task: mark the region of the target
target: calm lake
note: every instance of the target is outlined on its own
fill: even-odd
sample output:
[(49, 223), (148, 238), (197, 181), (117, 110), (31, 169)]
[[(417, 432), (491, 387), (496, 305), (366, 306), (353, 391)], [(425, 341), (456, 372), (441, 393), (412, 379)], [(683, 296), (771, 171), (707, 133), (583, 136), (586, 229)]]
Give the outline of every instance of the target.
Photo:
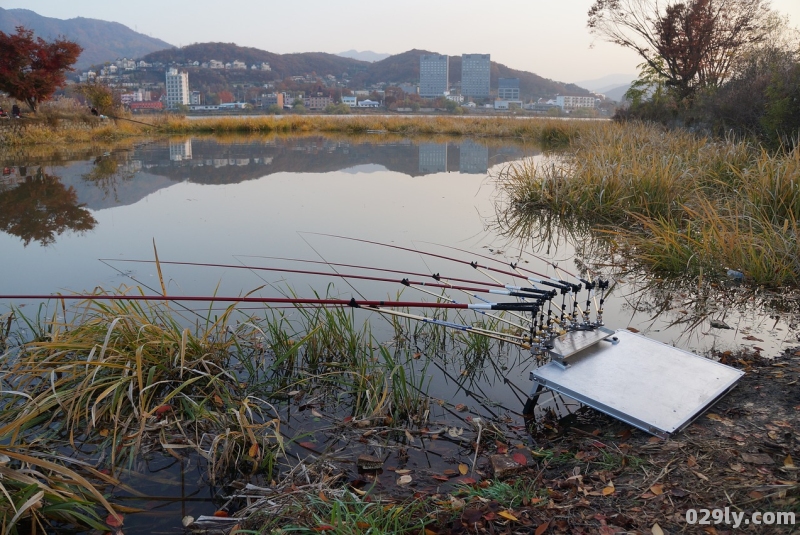
[[(357, 138), (300, 137), (175, 139), (122, 148), (90, 148), (55, 154), (17, 155), (4, 160), (0, 188), (0, 295), (86, 292), (98, 288), (141, 287), (146, 294), (160, 293), (160, 282), (154, 261), (156, 247), (168, 295), (279, 296), (291, 292), (300, 297), (327, 296), (348, 299), (383, 299), (430, 300), (434, 298), (397, 282), (346, 280), (335, 274), (377, 275), (356, 265), (447, 277), (481, 278), (467, 262), (513, 261), (544, 274), (555, 274), (551, 262), (576, 273), (575, 253), (585, 245), (562, 239), (555, 244), (502, 236), (499, 231), (506, 202), (495, 178), (508, 164), (545, 157), (536, 146), (462, 139), (409, 140), (376, 135)], [(686, 303), (694, 301), (690, 291), (672, 283), (664, 291), (640, 291), (634, 281), (620, 280), (606, 302), (605, 324), (612, 329), (632, 327), (657, 340), (697, 352), (759, 346), (767, 356), (798, 342), (791, 318), (768, 314), (754, 303), (735, 306), (719, 298), (701, 305), (710, 318), (723, 319), (732, 329), (713, 329), (707, 319), (688, 321), (697, 311), (692, 305), (676, 306), (683, 291)], [(126, 482), (148, 498), (137, 498), (120, 490), (115, 496), (147, 511), (126, 521), (125, 533), (179, 533), (183, 515), (212, 514), (219, 490), (207, 484), (195, 462), (162, 455), (143, 458)], [(507, 413), (513, 424), (521, 407), (520, 391), (529, 391), (530, 356), (509, 350), (499, 367), (488, 367), (466, 386), (459, 380), (460, 366), (426, 367), (432, 393), (449, 401), (466, 404), (487, 418)], [(471, 451), (456, 443), (444, 443), (410, 455), (409, 465), (439, 469), (447, 461), (469, 459)], [(287, 435), (315, 432), (314, 418), (307, 414), (285, 421)], [(377, 336), (391, 337), (385, 318), (363, 312)], [(25, 313), (36, 316), (37, 301), (1, 301), (0, 316), (14, 303)], [(478, 392), (497, 406), (477, 406), (467, 390)], [(452, 415), (441, 413), (430, 418), (452, 423)], [(461, 259), (458, 263), (407, 249)], [(301, 274), (297, 270), (326, 272), (329, 276)], [(214, 264), (219, 266), (175, 265), (167, 262)], [(193, 306), (187, 305), (184, 316), (191, 322)], [(293, 270), (285, 272), (250, 269), (259, 267)], [(335, 440), (325, 445), (346, 449)], [(351, 238), (406, 248), (399, 249)], [(193, 307), (204, 315), (208, 307)]]

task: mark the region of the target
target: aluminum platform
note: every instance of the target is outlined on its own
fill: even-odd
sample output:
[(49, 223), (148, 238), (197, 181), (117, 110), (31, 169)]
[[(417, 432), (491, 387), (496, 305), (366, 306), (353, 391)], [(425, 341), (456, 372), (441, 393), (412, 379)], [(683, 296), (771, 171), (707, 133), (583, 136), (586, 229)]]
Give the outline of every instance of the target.
[[(578, 335), (575, 341), (566, 339), (556, 346), (551, 362), (530, 372), (530, 378), (536, 383), (531, 395), (537, 397), (538, 390), (543, 387), (562, 394), (654, 435), (665, 437), (681, 430), (733, 388), (744, 372), (680, 349), (649, 339), (626, 330), (610, 331), (606, 329), (593, 336), (580, 331), (563, 336)], [(578, 348), (573, 352), (564, 349), (571, 347)]]

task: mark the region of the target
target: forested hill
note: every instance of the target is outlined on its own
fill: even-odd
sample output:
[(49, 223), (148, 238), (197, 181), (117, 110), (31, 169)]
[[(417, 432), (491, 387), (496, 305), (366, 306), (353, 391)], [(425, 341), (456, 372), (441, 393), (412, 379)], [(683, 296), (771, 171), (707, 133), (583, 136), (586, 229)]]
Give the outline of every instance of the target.
[(33, 31), (35, 35), (49, 41), (62, 36), (83, 46), (83, 51), (75, 65), (76, 69), (83, 69), (122, 57), (136, 58), (157, 50), (161, 50), (173, 46), (166, 42), (137, 32), (119, 23), (80, 17), (66, 20), (42, 16), (28, 9), (0, 9), (0, 31), (7, 33), (14, 33), (17, 26), (22, 26)]
[[(325, 53), (276, 54), (255, 48), (241, 47), (231, 43), (201, 43), (151, 53), (143, 58), (146, 62), (183, 63), (190, 61), (206, 62), (213, 59), (224, 62), (241, 61), (249, 65), (269, 62), (275, 78), (279, 79), (313, 72), (320, 76), (331, 74), (339, 78), (346, 73), (355, 88), (366, 87), (379, 82), (395, 83), (419, 83), (419, 55), (436, 53), (425, 50), (414, 49), (372, 63)], [(501, 77), (520, 78), (521, 95), (528, 98), (560, 94), (590, 94), (588, 91), (573, 84), (566, 84), (544, 78), (533, 73), (513, 69), (495, 62), (491, 62), (491, 86), (497, 88), (497, 79)], [(455, 83), (461, 80), (461, 56), (450, 56), (450, 82)]]
[[(547, 79), (530, 72), (512, 69), (502, 64), (491, 61), (491, 87), (496, 88), (498, 84), (498, 78), (519, 78), (521, 95), (530, 97), (560, 94), (590, 94), (589, 91), (573, 84), (567, 84)], [(367, 73), (366, 83), (370, 84), (378, 81), (419, 83), (419, 56), (425, 54), (433, 54), (437, 52), (414, 49), (370, 64)], [(450, 83), (459, 82), (461, 78), (462, 60), (461, 56), (449, 56), (449, 77)]]
[(340, 77), (345, 73), (351, 76), (368, 68), (371, 63), (326, 53), (311, 53), (277, 54), (250, 47), (241, 47), (231, 43), (210, 42), (193, 44), (180, 48), (169, 49), (151, 53), (143, 58), (146, 62), (183, 63), (190, 61), (206, 62), (213, 59), (224, 62), (241, 61), (249, 65), (267, 62), (279, 78), (314, 72), (319, 75), (331, 74)]

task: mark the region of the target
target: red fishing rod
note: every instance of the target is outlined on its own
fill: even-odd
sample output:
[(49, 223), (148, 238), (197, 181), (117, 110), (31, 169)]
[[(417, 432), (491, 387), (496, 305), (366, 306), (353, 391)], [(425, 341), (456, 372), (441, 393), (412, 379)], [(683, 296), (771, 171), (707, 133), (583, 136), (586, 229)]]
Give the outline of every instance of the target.
[[(417, 286), (459, 290), (467, 292), (487, 293), (524, 298), (544, 297), (548, 296), (555, 297), (557, 292), (533, 288), (519, 287), (494, 283), (483, 283), (472, 281), (477, 284), (485, 284), (491, 286), (497, 286), (504, 289), (474, 287), (453, 285), (448, 283), (436, 282), (412, 281), (407, 278), (395, 279), (363, 275), (333, 273), (294, 269), (210, 263), (201, 263), (177, 261), (125, 259), (116, 259), (113, 261), (135, 263), (155, 263), (163, 265), (177, 265), (255, 270), (332, 277), (340, 277), (346, 279), (364, 280), (397, 283), (406, 286)], [(430, 276), (439, 281), (441, 277), (437, 274)]]
[(545, 299), (539, 299), (535, 302), (475, 303), (452, 303), (409, 301), (339, 299), (307, 298), (296, 298), (207, 296), (144, 295), (75, 294), (7, 294), (0, 295), (0, 299), (9, 300), (43, 300), (56, 299), (97, 301), (101, 300), (122, 301), (173, 301), (177, 302), (186, 301), (285, 304), (332, 306), (348, 306), (356, 308), (425, 308), (448, 309), (488, 310), (507, 310), (530, 311), (538, 308)]

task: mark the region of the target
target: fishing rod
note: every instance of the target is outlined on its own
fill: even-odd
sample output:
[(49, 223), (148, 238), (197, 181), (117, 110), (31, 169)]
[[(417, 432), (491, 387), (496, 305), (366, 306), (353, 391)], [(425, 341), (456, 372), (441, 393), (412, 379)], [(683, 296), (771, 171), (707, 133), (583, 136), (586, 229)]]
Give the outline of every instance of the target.
[[(399, 280), (390, 278), (362, 275), (337, 273), (333, 274), (326, 272), (280, 268), (225, 264), (154, 260), (123, 259), (115, 261), (135, 263), (156, 263), (164, 265), (179, 265), (241, 269), (323, 276), (329, 277), (334, 276), (346, 279), (365, 280), (380, 282), (388, 282), (401, 284), (405, 286), (416, 286), (458, 290), (470, 292), (485, 293), (523, 298), (546, 297), (546, 296), (555, 297), (558, 293), (554, 290), (544, 290), (533, 288), (505, 285), (501, 283), (495, 283), (499, 288), (485, 288), (466, 286), (461, 286), (438, 282), (413, 281), (405, 278)], [(434, 278), (438, 281), (442, 278), (437, 274)]]
[[(471, 254), (481, 258), (494, 261), (501, 264), (510, 266), (514, 269), (518, 269), (537, 276), (551, 279), (551, 277), (523, 267), (518, 267), (518, 263), (512, 262), (506, 262), (495, 257), (474, 252), (448, 245), (431, 242), (421, 242), (465, 253), (466, 254)], [(570, 272), (561, 268), (556, 264), (544, 258), (538, 256), (532, 253), (527, 253), (535, 258), (551, 266), (557, 270), (561, 271), (577, 280), (579, 278)]]
[[(487, 266), (482, 266), (475, 262), (469, 262), (465, 260), (411, 248), (374, 241), (326, 233), (307, 232), (311, 234), (365, 243), (406, 251), (469, 265), (494, 281), (497, 285), (506, 286), (498, 280), (484, 271), (486, 270), (511, 276), (515, 278), (520, 277), (526, 278), (529, 282), (555, 288), (563, 293), (568, 292), (574, 293), (573, 298), (575, 307), (580, 307), (577, 303), (577, 294), (582, 288), (582, 284), (575, 284), (562, 280), (555, 280), (547, 275), (525, 269), (528, 273), (547, 278), (539, 279), (521, 274), (516, 264), (510, 263), (515, 272), (511, 272)], [(589, 325), (590, 321), (587, 311), (581, 310), (584, 326)], [(576, 324), (577, 318), (574, 308), (571, 321)], [(448, 246), (444, 246), (469, 254), (469, 251)], [(479, 255), (497, 262), (504, 263), (500, 260), (483, 255)], [(548, 324), (553, 320), (552, 316), (548, 315)], [(562, 308), (562, 317), (566, 315)], [(569, 274), (577, 279), (577, 275)]]
[(47, 300), (52, 299), (85, 300), (93, 301), (100, 300), (123, 301), (168, 301), (172, 302), (191, 301), (278, 304), (288, 304), (334, 306), (346, 306), (369, 309), (378, 307), (399, 308), (425, 308), (448, 309), (487, 310), (507, 310), (530, 311), (539, 306), (538, 302), (534, 303), (526, 302), (461, 303), (443, 303), (439, 302), (375, 300), (304, 298), (291, 298), (231, 296), (186, 296), (164, 295), (120, 295), (98, 294), (6, 294), (0, 295), (0, 299), (9, 300)]
[[(135, 259), (125, 260), (114, 259), (113, 261), (137, 263), (150, 263), (207, 267), (214, 267), (268, 271), (275, 272), (304, 274), (308, 275), (337, 276), (345, 280), (352, 279), (397, 283), (422, 291), (438, 298), (447, 299), (456, 304), (456, 299), (426, 291), (423, 287), (459, 290), (474, 298), (484, 302), (491, 302), (475, 294), (484, 293), (502, 295), (524, 299), (546, 298), (551, 299), (557, 295), (557, 290), (548, 290), (504, 284), (500, 282), (490, 283), (468, 280), (473, 283), (496, 287), (494, 288), (485, 288), (454, 285), (441, 277), (438, 273), (433, 275), (420, 275), (434, 278), (437, 282), (411, 281), (407, 277), (399, 280), (388, 278), (363, 275), (345, 274), (337, 272), (333, 274), (325, 272), (306, 270), (211, 263), (204, 263), (152, 260), (139, 260)], [(518, 328), (530, 329), (497, 315), (490, 314), (484, 311), (476, 311), (480, 313)], [(535, 323), (534, 318), (529, 318), (514, 311), (507, 311), (509, 315), (531, 324)], [(542, 333), (532, 332), (532, 336)], [(559, 326), (562, 322), (556, 319)], [(407, 273), (391, 270), (398, 273)], [(308, 262), (320, 263), (315, 261)]]
[[(520, 277), (519, 273), (499, 269), (488, 266), (483, 266), (474, 261), (472, 262), (465, 260), (411, 248), (369, 240), (324, 233), (306, 232), (310, 234), (366, 243), (415, 253), (459, 263), (470, 266), (476, 269), (478, 268), (502, 274), (516, 278)], [(559, 289), (566, 289), (567, 283), (555, 280), (546, 275), (534, 273), (534, 274), (547, 278), (537, 281), (541, 284)]]
[[(574, 284), (564, 280), (559, 279), (560, 282), (571, 287), (573, 305), (572, 321), (577, 321), (577, 316), (576, 312), (580, 312), (585, 324), (589, 322), (588, 310), (590, 306), (589, 301), (591, 298), (594, 283), (586, 280), (560, 267), (555, 263), (532, 253), (526, 253), (537, 259), (548, 264), (557, 270), (581, 282), (581, 284)], [(518, 263), (512, 262), (507, 263), (499, 259), (490, 256), (477, 253), (456, 247), (432, 242), (422, 242), (473, 255), (505, 265), (508, 265), (522, 277), (535, 284), (543, 284), (547, 285), (547, 281), (531, 277), (530, 275), (552, 279), (550, 276), (519, 266)], [(586, 309), (582, 309), (577, 300), (577, 294), (581, 289), (582, 283), (585, 287), (591, 296), (587, 300), (587, 304)], [(597, 314), (597, 321), (602, 323), (602, 309), (598, 306), (595, 298), (595, 310)], [(560, 307), (562, 316), (561, 320), (565, 322), (566, 316), (563, 306)], [(603, 281), (599, 279), (598, 283), (604, 283), (606, 289), (608, 286), (608, 281)], [(495, 280), (494, 278), (478, 269), (478, 271)]]
[(117, 120), (124, 120), (135, 123), (144, 125), (150, 127), (154, 127), (154, 125), (152, 124), (134, 120), (122, 117), (115, 116), (111, 115), (106, 115), (106, 117)]
[[(446, 279), (448, 281), (452, 281), (461, 282), (469, 284), (487, 284), (505, 287), (509, 285), (499, 284), (495, 282), (489, 283), (485, 281), (477, 281), (473, 279), (466, 279), (454, 277), (443, 276), (438, 273), (431, 274), (384, 268), (366, 266), (354, 264), (348, 264), (292, 258), (251, 255), (237, 255), (246, 258), (257, 258), (271, 260), (281, 260), (300, 263), (307, 263), (350, 268), (401, 274), (408, 276), (430, 277), (436, 280)], [(119, 261), (119, 259), (111, 259), (109, 260)]]
[(378, 307), (369, 307), (371, 311), (398, 317), (402, 317), (425, 323), (442, 326), (466, 332), (470, 332), (494, 339), (513, 344), (528, 350), (532, 347), (530, 343), (531, 339), (528, 337), (504, 333), (500, 334), (494, 331), (484, 329), (439, 319), (426, 317), (390, 309), (385, 309)]
[(347, 306), (385, 314), (398, 316), (468, 332), (473, 332), (480, 335), (517, 345), (525, 349), (531, 349), (532, 345), (526, 337), (492, 331), (448, 321), (392, 310), (394, 308), (420, 308), (486, 310), (517, 310), (534, 311), (541, 305), (539, 301), (532, 303), (523, 302), (466, 304), (462, 303), (439, 303), (404, 301), (384, 301), (347, 299), (235, 297), (209, 296), (117, 295), (99, 294), (20, 294), (18, 295), (0, 295), (0, 299), (17, 300), (48, 299), (132, 301), (168, 301), (172, 302), (185, 301), (220, 302), (311, 305), (324, 306)]

